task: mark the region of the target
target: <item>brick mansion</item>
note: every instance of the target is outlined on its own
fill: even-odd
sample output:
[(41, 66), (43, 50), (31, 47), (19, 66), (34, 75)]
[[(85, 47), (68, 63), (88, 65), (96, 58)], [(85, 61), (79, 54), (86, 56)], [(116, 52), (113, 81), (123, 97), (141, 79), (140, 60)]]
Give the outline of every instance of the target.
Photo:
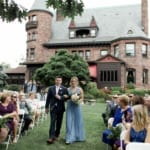
[(59, 10), (55, 11), (46, 7), (45, 1), (35, 0), (31, 8), (28, 12), (28, 19), (25, 27), (27, 34), (26, 60), (22, 64), (26, 66), (25, 74), (25, 78), (29, 80), (31, 79), (36, 69), (42, 66), (49, 61), (49, 59), (62, 49), (66, 49), (69, 53), (77, 53), (88, 62), (91, 80), (97, 83), (98, 88), (119, 86), (124, 88), (129, 83), (133, 83), (138, 88), (150, 88), (150, 40), (148, 34), (148, 0), (141, 0), (141, 4), (106, 7), (101, 7), (85, 9), (82, 16), (76, 16), (73, 20), (69, 18), (64, 18)]

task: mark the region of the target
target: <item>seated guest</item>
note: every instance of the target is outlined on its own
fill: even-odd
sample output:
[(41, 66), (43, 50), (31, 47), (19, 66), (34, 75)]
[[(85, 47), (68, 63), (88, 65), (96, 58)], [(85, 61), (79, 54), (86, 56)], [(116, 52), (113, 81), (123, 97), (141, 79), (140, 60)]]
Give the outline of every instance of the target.
[(34, 92), (30, 92), (29, 94), (29, 98), (27, 99), (27, 103), (30, 105), (32, 114), (33, 114), (33, 127), (35, 123), (38, 119), (39, 119), (40, 115), (39, 103), (37, 102), (39, 102), (38, 98), (37, 100)]
[[(19, 108), (20, 110), (24, 110), (24, 124), (21, 131), (21, 135), (24, 135), (27, 130), (28, 130), (29, 126), (32, 122), (32, 117), (30, 111), (31, 111), (31, 107), (30, 106), (27, 102), (25, 98), (25, 94), (24, 93), (20, 93), (19, 96)], [(21, 113), (20, 115), (19, 115), (21, 119), (23, 116)]]
[(13, 134), (13, 143), (16, 143), (17, 141), (17, 135), (18, 119), (17, 121), (18, 117), (18, 114), (17, 114), (15, 105), (12, 103), (11, 102), (11, 98), (10, 93), (6, 92), (7, 93), (3, 93), (1, 96), (0, 102), (1, 100), (0, 107), (0, 114), (3, 118), (7, 118), (9, 120), (6, 123), (7, 127), (8, 125), (9, 131), (10, 132), (14, 133)]
[(14, 92), (11, 94), (11, 102), (16, 106), (16, 110), (18, 114), (19, 109), (18, 100), (18, 93)]
[(115, 112), (118, 106), (118, 95), (114, 95), (112, 98), (112, 100), (107, 101), (106, 108), (105, 112), (103, 114), (102, 112), (102, 117), (104, 122), (107, 127), (108, 125), (108, 119), (112, 117), (114, 117)]
[[(129, 100), (128, 96), (124, 95), (120, 96), (119, 96), (118, 100), (119, 100), (118, 104), (119, 106), (116, 110), (114, 116), (111, 120), (112, 120), (111, 125), (110, 123), (109, 127), (111, 126), (115, 127), (119, 124), (122, 123), (125, 127), (125, 128), (127, 127), (127, 123), (131, 123), (132, 119), (132, 112), (131, 108), (128, 104)], [(102, 140), (105, 143), (110, 144), (113, 148), (114, 142), (115, 138), (114, 140), (109, 140), (108, 137), (111, 133), (110, 129), (106, 129), (103, 133)]]
[(144, 105), (145, 101), (144, 103), (144, 98), (142, 96), (138, 96), (136, 94), (133, 98), (132, 102), (132, 106), (140, 104)]
[(113, 121), (112, 126), (116, 126), (117, 124), (122, 123), (123, 119), (125, 122), (131, 122), (132, 120), (132, 112), (131, 108), (128, 104), (129, 100), (128, 96), (124, 95), (120, 96), (119, 97), (119, 101), (118, 105), (121, 106), (117, 108), (115, 114), (113, 118), (114, 118)]
[(146, 107), (142, 105), (136, 105), (134, 106), (133, 107), (133, 121), (129, 128), (128, 129), (126, 133), (125, 140), (125, 144), (127, 144), (131, 142), (139, 142), (150, 143), (150, 123), (148, 115), (148, 112)]

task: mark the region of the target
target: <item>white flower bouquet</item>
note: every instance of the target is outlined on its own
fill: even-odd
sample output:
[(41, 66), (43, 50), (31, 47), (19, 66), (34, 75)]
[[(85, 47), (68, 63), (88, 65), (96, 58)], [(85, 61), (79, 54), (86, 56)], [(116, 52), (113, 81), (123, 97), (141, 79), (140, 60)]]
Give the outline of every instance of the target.
[(80, 96), (76, 93), (74, 94), (72, 94), (71, 99), (75, 104), (80, 104)]

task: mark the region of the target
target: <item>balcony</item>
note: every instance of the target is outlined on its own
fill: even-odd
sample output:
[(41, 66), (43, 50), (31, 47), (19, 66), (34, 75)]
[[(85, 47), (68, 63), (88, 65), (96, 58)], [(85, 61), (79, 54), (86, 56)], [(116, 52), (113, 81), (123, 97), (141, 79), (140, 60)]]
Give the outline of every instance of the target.
[(38, 21), (30, 21), (26, 23), (26, 31), (30, 29), (37, 28), (38, 26)]

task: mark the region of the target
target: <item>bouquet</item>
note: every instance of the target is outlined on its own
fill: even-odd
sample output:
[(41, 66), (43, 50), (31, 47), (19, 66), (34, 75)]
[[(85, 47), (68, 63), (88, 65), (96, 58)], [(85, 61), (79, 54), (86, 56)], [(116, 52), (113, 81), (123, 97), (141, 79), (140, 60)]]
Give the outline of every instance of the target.
[(72, 94), (71, 99), (75, 104), (80, 104), (80, 96), (76, 93), (74, 94)]

